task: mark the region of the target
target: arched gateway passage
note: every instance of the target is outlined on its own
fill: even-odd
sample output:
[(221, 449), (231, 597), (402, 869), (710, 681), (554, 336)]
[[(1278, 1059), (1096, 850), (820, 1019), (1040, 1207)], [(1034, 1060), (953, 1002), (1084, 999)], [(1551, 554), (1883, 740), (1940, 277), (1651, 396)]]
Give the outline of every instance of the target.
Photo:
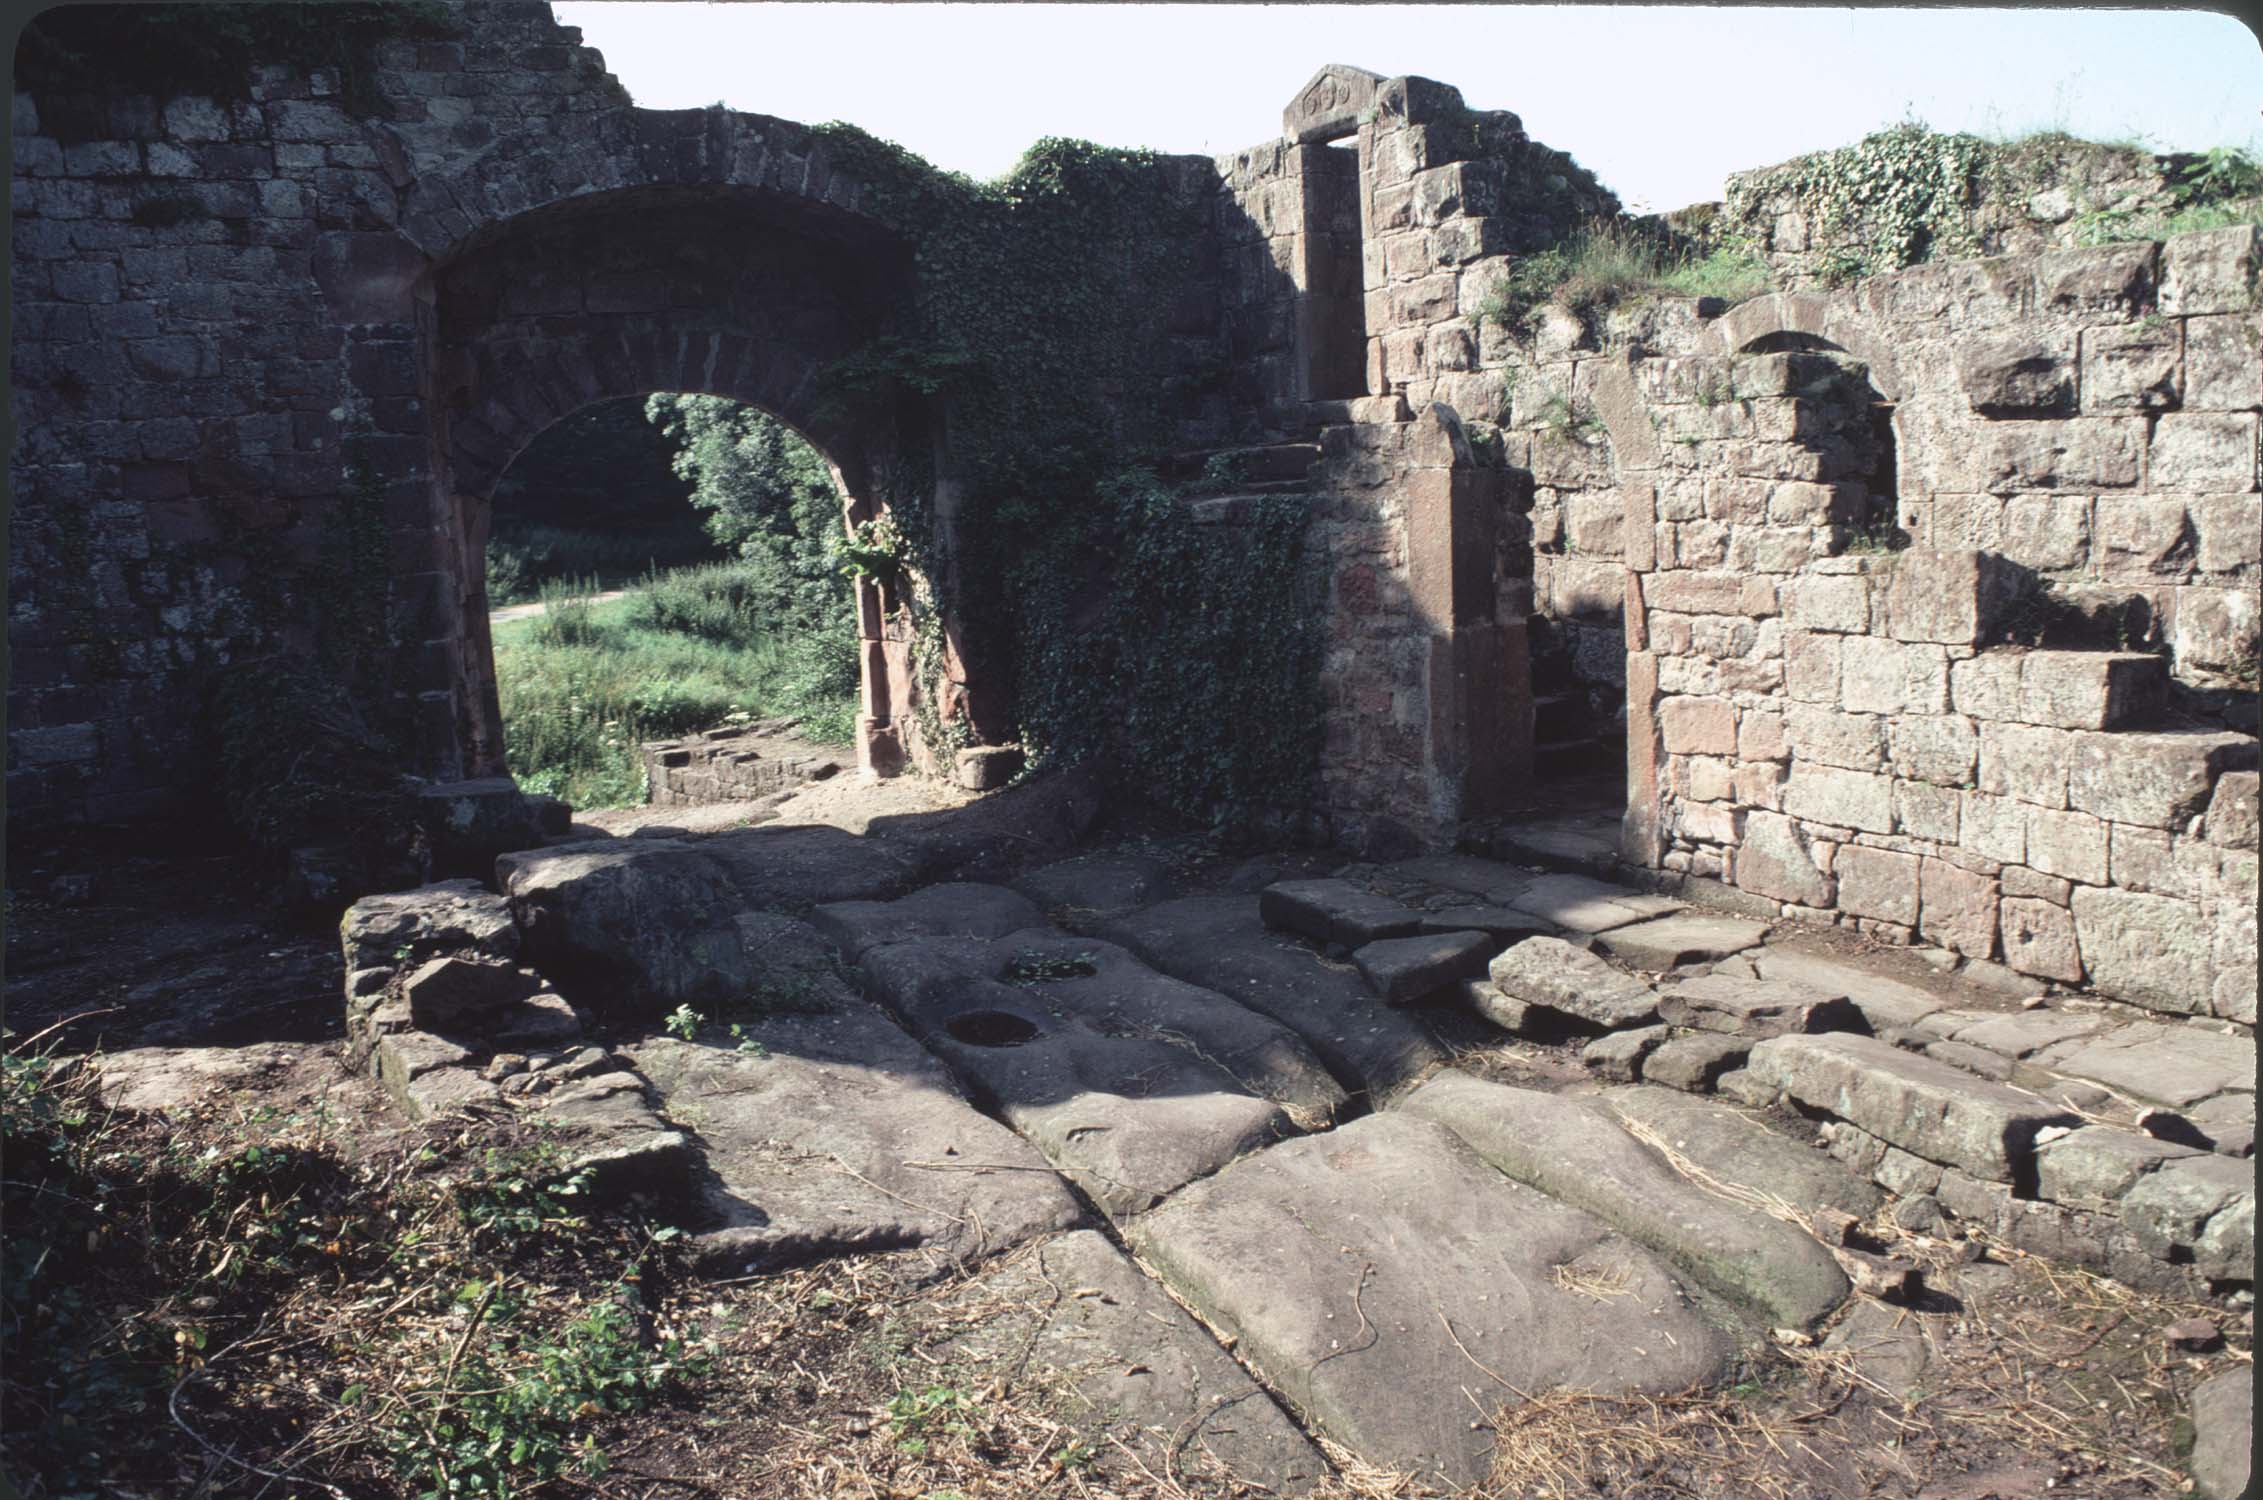
[[(545, 157), (574, 165), (548, 201), (531, 206), (471, 178), (417, 188), (427, 208), (402, 226), (416, 236), (446, 235), (449, 247), (424, 280), (420, 329), (428, 360), (439, 573), (453, 578), (453, 652), (425, 654), (423, 676), (452, 697), (463, 772), (500, 775), (504, 756), (482, 568), (494, 487), (510, 463), (543, 429), (592, 403), (669, 391), (721, 396), (776, 415), (827, 458), (853, 526), (886, 511), (891, 479), (933, 471), (938, 417), (913, 397), (843, 388), (827, 371), (895, 329), (912, 287), (909, 256), (898, 238), (852, 208), (860, 190), (832, 176), (811, 133), (781, 122), (704, 110), (663, 116), (639, 111), (640, 125), (678, 130), (665, 141), (552, 143)], [(858, 584), (862, 691), (859, 764), (888, 775), (921, 751), (914, 728), (911, 642), (894, 585)]]

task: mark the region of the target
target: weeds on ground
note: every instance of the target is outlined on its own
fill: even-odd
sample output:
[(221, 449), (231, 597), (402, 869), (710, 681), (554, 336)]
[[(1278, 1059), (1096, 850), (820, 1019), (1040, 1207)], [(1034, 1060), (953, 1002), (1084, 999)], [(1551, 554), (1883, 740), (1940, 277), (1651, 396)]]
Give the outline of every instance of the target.
[(629, 599), (591, 604), (592, 579), (546, 587), (543, 613), (497, 627), (495, 660), (508, 766), (526, 790), (556, 795), (582, 808), (635, 805), (646, 797), (640, 744), (755, 718), (790, 715), (800, 718), (799, 734), (822, 743), (847, 744), (853, 739), (858, 666), (848, 618), (823, 631), (781, 636), (766, 633), (756, 602), (761, 588), (749, 565), (735, 562), (654, 575)]
[(606, 1461), (593, 1423), (649, 1404), (697, 1379), (703, 1356), (678, 1336), (647, 1330), (633, 1298), (665, 1253), (666, 1235), (623, 1219), (598, 1227), (564, 1210), (580, 1186), (546, 1142), (511, 1141), (463, 1124), (349, 1158), (328, 1111), (201, 1107), (161, 1121), (109, 1109), (86, 1060), (59, 1058), (32, 1039), (0, 1054), (0, 1124), (9, 1166), (0, 1193), (9, 1228), (0, 1324), (11, 1354), (0, 1379), (7, 1478), (27, 1498), (128, 1492), (211, 1493), (279, 1485), (290, 1491), (508, 1497)]

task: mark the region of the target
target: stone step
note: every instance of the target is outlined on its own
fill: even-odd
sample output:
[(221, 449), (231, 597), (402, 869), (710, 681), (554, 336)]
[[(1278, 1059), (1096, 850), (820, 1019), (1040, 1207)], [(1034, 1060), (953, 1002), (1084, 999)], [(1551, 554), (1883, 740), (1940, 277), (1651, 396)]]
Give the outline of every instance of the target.
[(1166, 457), (1161, 469), (1166, 478), (1193, 478), (1220, 469), (1232, 476), (1230, 482), (1236, 486), (1265, 481), (1302, 481), (1323, 452), (1318, 442), (1282, 442), (1231, 448), (1179, 452)]
[(1696, 1312), (1675, 1276), (1651, 1254), (1592, 1216), (1502, 1176), (1442, 1125), (1393, 1109), (1255, 1154), (1183, 1192), (1127, 1229), (1132, 1245), (1209, 1324), (1222, 1330), (1311, 1426), (1372, 1464), (1467, 1485), (1484, 1478), (1494, 1439), (1483, 1415), (1560, 1389), (1604, 1394), (1676, 1392), (1720, 1379), (1734, 1354), (1730, 1339)]
[(1491, 835), (1490, 848), (1499, 857), (1557, 872), (1607, 877), (1618, 865), (1621, 831), (1619, 813), (1545, 820), (1513, 820), (1505, 823)]
[(2167, 705), (2168, 666), (2164, 657), (2140, 652), (1996, 647), (1955, 665), (1958, 709), (1983, 719), (2070, 730), (2134, 729), (2153, 721)]
[(1657, 1020), (1658, 997), (1649, 986), (1605, 963), (1602, 959), (1551, 936), (1527, 938), (1493, 960), (1488, 974), (1495, 988), (1511, 999), (1569, 1017), (1588, 1026), (1614, 1030), (1651, 1024)]
[(1412, 936), (1421, 930), (1423, 913), (1344, 878), (1279, 882), (1265, 888), (1259, 897), (1259, 911), (1266, 926), (1322, 942), (1357, 948), (1379, 940)]
[(1186, 502), (1187, 519), (1198, 525), (1248, 525), (1260, 517), (1269, 504), (1277, 503), (1283, 496), (1309, 498), (1309, 488), (1300, 482), (1283, 482), (1277, 485), (1241, 485), (1234, 494), (1191, 499)]
[(1810, 1327), (1832, 1313), (1849, 1295), (1848, 1280), (1823, 1245), (1800, 1228), (1702, 1189), (1625, 1131), (1603, 1104), (1478, 1080), (1455, 1071), (1432, 1077), (1399, 1101), (1398, 1109), (1445, 1125), (1502, 1173), (1594, 1216), (1668, 1259), (1686, 1274), (1777, 1326)]
[(1561, 739), (1535, 742), (1533, 749), (1534, 775), (1558, 779), (1591, 774), (1604, 769), (1623, 768), (1624, 753), (1623, 742), (1586, 735)]
[(1381, 1099), (1447, 1059), (1445, 1050), (1417, 1020), (1378, 1001), (1351, 966), (1328, 964), (1300, 944), (1266, 928), (1255, 896), (1200, 896), (1169, 901), (1099, 925), (1098, 935), (1122, 945), (1157, 970), (1218, 993), (1291, 1029), (1320, 1057), (1347, 1091)]
[(1757, 1081), (1809, 1107), (1828, 1113), (1889, 1144), (1926, 1161), (1957, 1167), (1988, 1181), (2013, 1184), (2031, 1177), (2037, 1134), (2051, 1126), (2075, 1126), (2078, 1117), (2031, 1094), (1974, 1076), (1936, 1059), (1907, 1053), (1875, 1038), (1836, 1032), (1777, 1036), (1754, 1045), (1747, 1067)]

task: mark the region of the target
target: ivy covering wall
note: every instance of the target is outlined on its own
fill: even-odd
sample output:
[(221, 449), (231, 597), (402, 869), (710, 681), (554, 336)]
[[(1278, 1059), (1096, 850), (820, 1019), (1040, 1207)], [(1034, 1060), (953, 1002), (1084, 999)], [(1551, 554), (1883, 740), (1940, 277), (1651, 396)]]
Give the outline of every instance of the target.
[[(986, 184), (940, 170), (849, 125), (819, 126), (838, 169), (874, 185), (858, 203), (912, 243), (918, 293), (912, 324), (830, 372), (839, 391), (887, 389), (945, 412), (947, 471), (960, 488), (950, 556), (922, 503), (934, 475), (904, 474), (887, 490), (916, 568), (949, 590), (965, 653), (987, 680), (1008, 682), (1018, 731), (1037, 764), (1105, 759), (1146, 793), (1187, 812), (1215, 818), (1302, 800), (1314, 760), (1317, 690), (1309, 592), (1297, 586), (1303, 519), (1292, 503), (1225, 533), (1192, 525), (1177, 493), (1152, 475), (1188, 417), (1225, 378), (1204, 254), (1217, 181), (1209, 162), (1057, 139), (1040, 140), (1007, 176)], [(940, 669), (933, 637), (914, 659), (923, 674)], [(929, 738), (950, 749), (953, 726), (927, 723)]]

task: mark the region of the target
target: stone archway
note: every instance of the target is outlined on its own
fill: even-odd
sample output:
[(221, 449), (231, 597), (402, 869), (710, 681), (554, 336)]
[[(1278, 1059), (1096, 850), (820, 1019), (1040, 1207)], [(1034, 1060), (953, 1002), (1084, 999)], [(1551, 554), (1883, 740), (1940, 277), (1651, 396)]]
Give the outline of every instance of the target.
[[(726, 185), (661, 185), (578, 195), (486, 226), (428, 277), (423, 323), (432, 404), (435, 546), (455, 650), (423, 665), (454, 704), (457, 740), (467, 774), (501, 774), (503, 742), (485, 600), (484, 561), (493, 488), (511, 462), (544, 428), (600, 401), (673, 390), (724, 397), (775, 415), (827, 458), (851, 525), (881, 516), (905, 455), (933, 445), (931, 415), (909, 402), (836, 388), (826, 373), (888, 331), (909, 279), (900, 245), (868, 223), (780, 211), (776, 194)], [(915, 705), (910, 636), (888, 587), (860, 582), (860, 766), (891, 775), (919, 748), (905, 721)]]

